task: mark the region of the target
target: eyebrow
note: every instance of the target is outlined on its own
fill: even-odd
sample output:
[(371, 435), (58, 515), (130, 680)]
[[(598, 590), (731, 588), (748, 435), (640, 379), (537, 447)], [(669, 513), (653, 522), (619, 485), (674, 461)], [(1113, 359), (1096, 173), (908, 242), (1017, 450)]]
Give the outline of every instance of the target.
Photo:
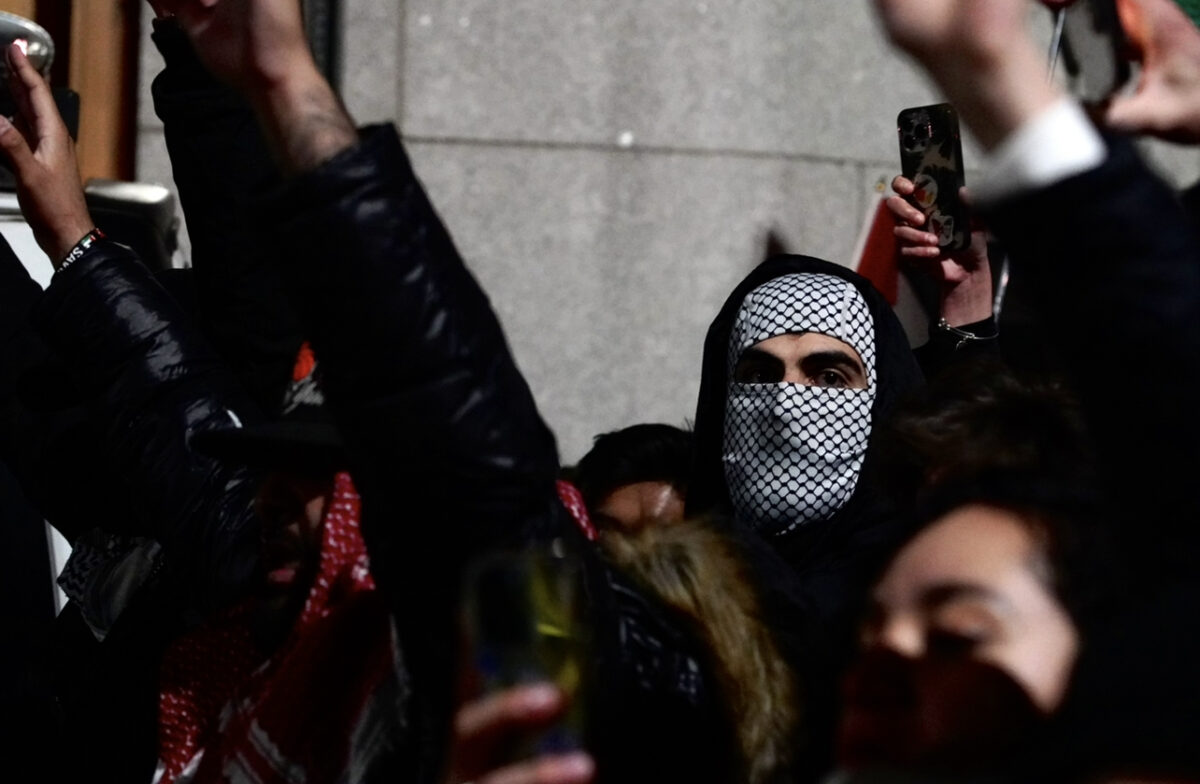
[(738, 358), (735, 366), (747, 361), (762, 362), (769, 362), (774, 364), (782, 368), (785, 364), (780, 358), (770, 353), (754, 347), (747, 347)]
[(932, 586), (922, 591), (919, 601), (920, 605), (927, 611), (949, 603), (961, 600), (979, 600), (1002, 609), (1006, 607), (1007, 603), (998, 593), (977, 584), (962, 582), (948, 582)]
[(865, 370), (860, 362), (847, 352), (839, 349), (830, 349), (809, 354), (801, 363), (810, 363), (819, 362), (840, 365), (856, 371), (860, 375), (865, 375)]

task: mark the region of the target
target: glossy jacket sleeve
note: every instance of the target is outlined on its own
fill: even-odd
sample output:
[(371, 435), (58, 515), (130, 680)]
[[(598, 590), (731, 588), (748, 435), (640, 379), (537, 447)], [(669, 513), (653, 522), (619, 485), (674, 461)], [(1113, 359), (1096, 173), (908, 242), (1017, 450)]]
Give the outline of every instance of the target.
[(556, 446), (510, 353), (488, 300), (465, 266), (417, 180), (393, 128), (367, 128), (358, 144), (293, 183), (267, 207), (264, 227), (279, 243), (282, 273), (320, 366), (327, 402), (347, 442), (351, 471), (363, 496), (362, 528), (376, 582), (388, 597), (412, 676), (421, 733), (421, 780), (438, 779), (454, 700), (454, 674), (459, 656), (456, 612), (466, 567), (474, 555), (499, 547), (519, 545), (565, 518), (555, 492)]
[(56, 276), (33, 311), (34, 326), (71, 369), (102, 435), (102, 453), (132, 500), (131, 508), (139, 519), (135, 528), (157, 539), (166, 552), (163, 578), (186, 609), (200, 617), (241, 595), (257, 566), (258, 533), (252, 516), (253, 477), (245, 470), (219, 464), (190, 450), (189, 437), (198, 430), (229, 426), (231, 410), (246, 422), (254, 421), (257, 413), (218, 356), (197, 335), (186, 316), (127, 248), (105, 240)]
[(191, 276), (194, 283), (197, 323), (263, 410), (273, 411), (282, 399), (301, 340), (299, 324), (282, 290), (277, 269), (269, 255), (275, 245), (261, 242), (252, 210), (262, 192), (278, 185), (281, 181), (253, 112), (236, 92), (216, 80), (201, 65), (189, 41), (173, 21), (156, 20), (153, 38), (167, 66), (154, 80), (152, 87), (155, 111), (162, 120), (167, 149), (191, 243)]
[(359, 144), (296, 182), (270, 206), (268, 224), (280, 242), (287, 282), (321, 366), (327, 395), (355, 459), (352, 464), (368, 505), (395, 507), (371, 522), (368, 541), (374, 563), (384, 568), (393, 548), (403, 548), (400, 561), (410, 562), (450, 552), (459, 556), (523, 538), (522, 529), (554, 503), (557, 457), (554, 442), (511, 355), (489, 301), (466, 267), (421, 187), (392, 127), (367, 128)]

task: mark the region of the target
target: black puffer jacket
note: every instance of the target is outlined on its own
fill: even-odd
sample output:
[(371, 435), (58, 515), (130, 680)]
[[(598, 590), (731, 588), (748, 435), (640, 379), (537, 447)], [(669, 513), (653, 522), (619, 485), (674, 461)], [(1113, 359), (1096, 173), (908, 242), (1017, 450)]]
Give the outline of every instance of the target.
[[(360, 146), (289, 187), (268, 209), (261, 241), (245, 241), (287, 262), (279, 271), (293, 283), (293, 298), (321, 361), (329, 398), (350, 443), (356, 482), (364, 494), (365, 532), (376, 578), (391, 600), (423, 709), (425, 778), (435, 777), (450, 698), (458, 591), (464, 564), (481, 551), (554, 537), (572, 540), (588, 568), (586, 586), (595, 619), (596, 680), (604, 686), (591, 695), (595, 732), (592, 742), (613, 781), (686, 777), (723, 781), (732, 759), (732, 737), (714, 693), (705, 654), (686, 628), (600, 560), (556, 501), (556, 447), (515, 367), (485, 297), (471, 278), (416, 181), (394, 134), (378, 129)], [(277, 353), (294, 333), (260, 258), (240, 244), (247, 221), (244, 210), (231, 210), (220, 192), (245, 178), (247, 190), (270, 180), (269, 168), (254, 164), (232, 173), (215, 164), (224, 150), (262, 149), (245, 107), (195, 67), (180, 38), (161, 28), (155, 33), (170, 68), (155, 84), (156, 105), (168, 126), (168, 146), (182, 168), (180, 186), (199, 266), (208, 264), (209, 281), (197, 278), (201, 323), (230, 357), (225, 333), (236, 325), (255, 334), (254, 356), (232, 356), (235, 369), (262, 400), (272, 378), (254, 375), (254, 364)], [(179, 321), (178, 357), (181, 364), (205, 366), (215, 358)], [(94, 307), (125, 313), (117, 287), (88, 289)], [(225, 291), (234, 282), (241, 294), (263, 299), (264, 314)], [(119, 353), (103, 352), (91, 358), (95, 367), (121, 360)], [(138, 319), (153, 317), (146, 293), (130, 292), (130, 301), (148, 303)], [(271, 313), (284, 319), (270, 329), (259, 329)], [(245, 421), (251, 405), (234, 406)], [(179, 315), (167, 306), (162, 318)]]
[(253, 209), (262, 193), (281, 181), (252, 110), (238, 94), (212, 77), (201, 65), (185, 35), (172, 20), (155, 20), (153, 39), (167, 65), (152, 84), (155, 111), (162, 120), (173, 175), (191, 240), (193, 310), (200, 328), (264, 412), (274, 411), (282, 399), (302, 337), (297, 320), (282, 292), (274, 262), (274, 243), (257, 231)]
[(188, 449), (188, 438), (198, 430), (228, 426), (230, 410), (250, 422), (260, 417), (220, 357), (198, 337), (188, 318), (126, 247), (101, 241), (86, 256), (56, 276), (31, 314), (36, 328), (73, 373), (78, 388), (102, 432), (103, 455), (131, 498), (137, 498), (128, 532), (156, 539), (164, 549), (161, 590), (179, 591), (176, 609), (201, 617), (241, 596), (257, 565), (258, 533), (250, 507), (255, 478), (244, 469), (221, 465)]
[[(59, 710), (60, 738), (74, 753), (55, 756), (52, 777), (73, 781), (84, 775), (112, 780), (149, 780), (156, 756), (157, 664), (163, 645), (181, 630), (245, 594), (258, 563), (258, 530), (250, 508), (255, 478), (242, 469), (223, 466), (193, 453), (187, 445), (192, 432), (228, 425), (228, 409), (253, 422), (257, 412), (219, 357), (199, 338), (180, 309), (127, 248), (108, 241), (97, 243), (84, 257), (56, 276), (44, 294), (34, 295), (29, 321), (45, 341), (43, 357), (54, 364), (50, 376), (41, 365), (30, 370), (38, 388), (54, 392), (43, 400), (26, 400), (20, 410), (9, 409), (8, 434), (20, 433), (40, 456), (25, 471), (50, 501), (51, 521), (68, 531), (99, 530), (156, 543), (159, 556), (144, 569), (120, 572), (134, 590), (110, 591), (112, 580), (87, 592), (88, 614), (112, 619), (103, 642), (97, 642), (73, 603), (58, 618), (47, 664)], [(19, 282), (26, 275), (15, 258), (6, 261), (4, 276)], [(97, 493), (55, 502), (53, 491), (64, 497), (94, 488)], [(110, 606), (113, 596), (133, 597), (118, 607)], [(48, 460), (56, 456), (63, 461), (56, 472)]]
[(556, 496), (557, 448), (515, 363), (484, 293), (467, 270), (413, 172), (393, 129), (371, 128), (358, 145), (292, 183), (267, 209), (267, 222), (289, 260), (281, 272), (322, 367), (328, 403), (342, 429), (363, 499), (363, 531), (380, 586), (388, 594), (412, 671), (428, 757), (423, 777), (434, 778), (452, 704), (456, 608), (465, 564), (488, 550), (554, 537), (575, 539), (586, 566), (595, 633), (595, 671), (603, 688), (594, 692), (592, 746), (600, 757), (601, 777), (610, 781), (727, 780), (734, 739), (714, 694), (706, 658), (695, 638), (670, 615), (608, 568), (579, 537)]

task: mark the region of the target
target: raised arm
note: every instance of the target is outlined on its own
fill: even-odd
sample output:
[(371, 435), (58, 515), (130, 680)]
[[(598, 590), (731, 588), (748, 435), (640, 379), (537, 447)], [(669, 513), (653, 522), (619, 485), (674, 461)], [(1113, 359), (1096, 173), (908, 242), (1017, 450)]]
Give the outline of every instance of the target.
[(256, 112), (281, 169), (292, 175), (311, 170), (356, 143), (358, 136), (355, 126), (333, 90), (318, 69), (307, 46), (298, 4), (289, 0), (250, 2), (246, 0), (156, 0), (155, 4), (161, 11), (175, 16), (192, 41), (200, 57), (210, 72), (242, 93)]
[(167, 66), (153, 81), (154, 107), (163, 124), (172, 173), (191, 240), (191, 278), (195, 289), (194, 312), (204, 334), (228, 363), (261, 408), (275, 411), (282, 398), (302, 337), (297, 319), (279, 283), (274, 244), (262, 241), (253, 208), (262, 194), (278, 186), (281, 179), (253, 112), (240, 95), (213, 77), (198, 60), (189, 41), (172, 18), (155, 19), (153, 39)]
[(1060, 92), (1046, 80), (1044, 54), (1036, 47), (1026, 28), (1030, 0), (999, 0), (995, 2), (975, 3), (958, 0), (875, 0), (876, 9), (890, 39), (924, 68), (967, 123), (985, 150), (990, 150), (1058, 99)]
[(1141, 65), (1139, 82), (1134, 92), (1116, 95), (1106, 108), (1105, 121), (1110, 127), (1134, 133), (1145, 133), (1180, 143), (1200, 144), (1200, 30), (1173, 0), (1123, 0), (1118, 6), (1126, 36)]
[(1046, 340), (1055, 346), (1082, 399), (1122, 525), (1121, 536), (1143, 586), (1189, 572), (1200, 549), (1197, 527), (1170, 525), (1200, 515), (1191, 477), (1200, 461), (1200, 420), (1194, 414), (1194, 399), (1200, 375), (1200, 247), (1174, 193), (1148, 171), (1126, 139), (1102, 140), (1075, 106), (1043, 78), (1040, 56), (1025, 28), (1027, 0), (875, 0), (885, 26), (894, 41), (917, 60), (958, 106), (964, 119), (992, 153), (987, 219), (1011, 253), (1015, 272), (1028, 281), (1047, 329)]
[[(370, 505), (398, 504), (395, 516), (387, 515), (387, 525), (442, 536), (455, 558), (498, 541), (513, 541), (515, 524), (543, 511), (554, 497), (555, 445), (511, 356), (487, 299), (468, 271), (420, 185), (392, 128), (370, 128), (361, 138), (332, 89), (318, 71), (307, 48), (296, 0), (168, 2), (208, 69), (240, 91), (258, 115), (272, 151), (293, 181), (266, 213), (264, 224), (286, 257), (283, 273), (304, 327), (323, 366), (329, 400), (358, 459), (356, 476)], [(416, 505), (426, 523), (406, 522)], [(378, 536), (375, 549), (387, 547)]]
[[(39, 243), (57, 269), (51, 284), (30, 313), (33, 323), (69, 371), (101, 443), (96, 447), (110, 476), (118, 478), (129, 501), (120, 508), (134, 519), (120, 519), (120, 533), (134, 535), (158, 580), (155, 597), (177, 616), (198, 617), (239, 596), (256, 565), (257, 531), (251, 524), (249, 477), (192, 454), (187, 439), (196, 430), (226, 424), (230, 409), (249, 419), (256, 413), (213, 352), (197, 338), (184, 315), (129, 250), (96, 235), (84, 201), (71, 142), (45, 83), (15, 46), (7, 52), (12, 73), (10, 88), (19, 106), (16, 126), (0, 119), (0, 150), (13, 170), (23, 211)], [(114, 606), (94, 608), (111, 622), (130, 593), (123, 592)], [(95, 513), (93, 525), (104, 525), (114, 517), (107, 507)], [(77, 490), (64, 480), (59, 493)]]
[[(209, 70), (241, 92), (257, 114), (271, 149), (290, 182), (265, 211), (262, 224), (282, 253), (281, 273), (322, 368), (327, 400), (347, 442), (352, 472), (363, 494), (363, 532), (378, 584), (387, 593), (413, 672), (417, 700), (425, 706), (434, 737), (445, 739), (451, 703), (457, 599), (465, 563), (482, 550), (526, 542), (533, 530), (555, 527), (562, 513), (555, 491), (557, 456), (554, 442), (511, 355), (486, 297), (465, 266), (416, 178), (393, 128), (371, 128), (360, 135), (307, 51), (296, 0), (220, 1), (169, 4)], [(437, 741), (425, 744), (425, 753), (437, 756), (444, 747)]]

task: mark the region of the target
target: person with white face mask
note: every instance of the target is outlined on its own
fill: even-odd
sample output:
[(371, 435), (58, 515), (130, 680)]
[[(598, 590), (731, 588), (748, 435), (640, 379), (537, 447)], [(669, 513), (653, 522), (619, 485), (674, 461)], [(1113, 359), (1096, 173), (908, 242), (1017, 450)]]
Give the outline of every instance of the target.
[(695, 429), (696, 448), (688, 514), (723, 514), (732, 518), (736, 530), (756, 533), (754, 540), (767, 542), (795, 576), (809, 583), (803, 599), (824, 618), (841, 617), (853, 599), (851, 585), (865, 585), (866, 572), (900, 537), (886, 532), (892, 526), (881, 499), (869, 486), (869, 447), (872, 430), (903, 396), (923, 382), (903, 329), (885, 299), (861, 276), (836, 264), (805, 256), (777, 256), (758, 266), (732, 293), (708, 331)]
[(805, 524), (827, 519), (849, 499), (857, 486), (871, 429), (870, 409), (875, 395), (874, 321), (862, 295), (847, 281), (827, 274), (801, 273), (784, 275), (760, 286), (744, 299), (734, 322), (729, 347), (729, 375), (723, 456), (726, 478), (737, 517), (767, 535), (785, 534)]
[(922, 383), (922, 376), (902, 327), (886, 300), (866, 279), (839, 265), (806, 256), (776, 256), (758, 265), (732, 293), (710, 327), (706, 340), (695, 426), (695, 455), (687, 505), (688, 516), (713, 515), (728, 519), (730, 532), (740, 541), (763, 597), (765, 612), (801, 682), (807, 752), (801, 766), (820, 772), (832, 743), (838, 678), (852, 654), (858, 606), (876, 572), (907, 536), (906, 526), (871, 484), (871, 434), (902, 397)]

